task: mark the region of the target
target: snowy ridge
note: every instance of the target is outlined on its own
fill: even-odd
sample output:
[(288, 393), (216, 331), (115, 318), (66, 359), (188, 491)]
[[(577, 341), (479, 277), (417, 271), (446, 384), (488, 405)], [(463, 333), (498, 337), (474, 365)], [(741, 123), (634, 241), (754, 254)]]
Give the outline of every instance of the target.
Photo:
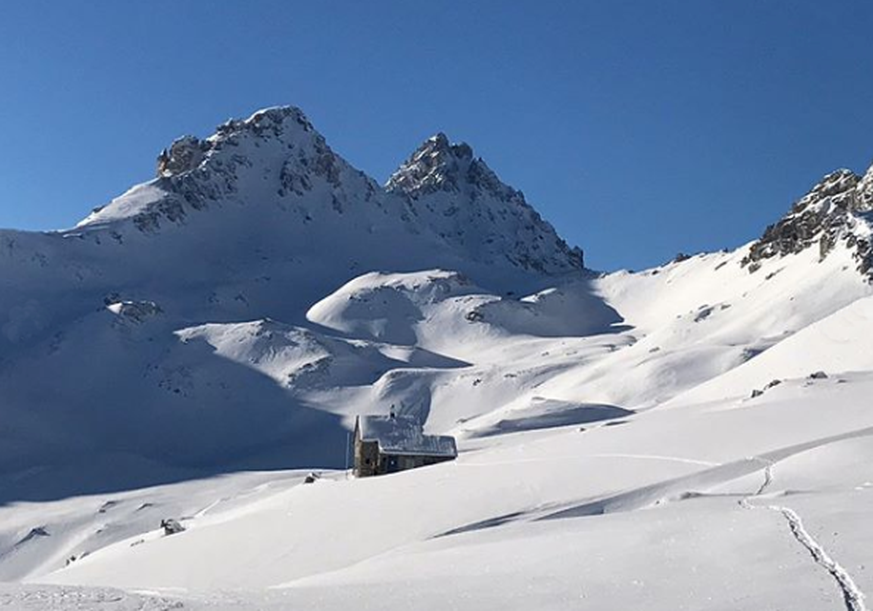
[[(214, 135), (204, 140), (191, 136), (185, 136), (176, 140), (158, 156), (157, 179), (134, 188), (106, 206), (97, 209), (77, 226), (81, 228), (127, 219), (142, 231), (155, 231), (164, 223), (180, 222), (193, 210), (200, 210), (214, 201), (239, 193), (241, 181), (247, 179), (246, 170), (264, 164), (268, 166), (260, 169), (272, 173), (278, 172), (284, 188), (301, 190), (312, 185), (308, 180), (312, 173), (338, 183), (339, 161), (299, 109), (292, 107), (277, 107), (256, 112), (246, 120), (231, 120), (219, 127)], [(301, 171), (311, 160), (313, 164), (312, 172)], [(267, 148), (253, 156), (251, 148)], [(296, 153), (289, 156), (283, 148)]]
[[(203, 141), (193, 136), (181, 137), (158, 156), (157, 179), (136, 187), (91, 214), (76, 227), (77, 231), (108, 230), (112, 240), (124, 241), (124, 225), (132, 224), (139, 232), (155, 233), (163, 227), (184, 224), (194, 213), (228, 204), (262, 207), (270, 205), (297, 213), (292, 222), (305, 226), (314, 223), (344, 224), (325, 214), (325, 209), (354, 220), (373, 234), (389, 215), (391, 229), (426, 235), (421, 241), (433, 240), (461, 256), (484, 264), (515, 267), (547, 273), (562, 273), (583, 269), (580, 249), (570, 249), (527, 203), (521, 193), (503, 184), (481, 159), (474, 159), (468, 145), (450, 145), (443, 134), (429, 140), (389, 180), (386, 191), (334, 153), (300, 110), (294, 107), (279, 107), (259, 111), (246, 120), (232, 120), (218, 127), (217, 132)], [(442, 197), (424, 197), (439, 192)], [(421, 205), (411, 205), (410, 198)]]
[(441, 236), (470, 257), (492, 264), (508, 259), (516, 265), (546, 273), (553, 273), (574, 269), (583, 270), (583, 254), (580, 248), (570, 248), (525, 200), (522, 193), (504, 184), (481, 158), (476, 158), (470, 146), (464, 143), (451, 145), (445, 134), (440, 133), (425, 141), (385, 184), (388, 192), (401, 194), (411, 201), (411, 208), (428, 226), (435, 227)]
[(851, 251), (858, 271), (869, 276), (873, 267), (873, 251), (871, 247), (871, 225), (873, 209), (873, 165), (862, 178), (846, 168), (827, 175), (806, 195), (794, 204), (790, 212), (776, 223), (768, 227), (761, 238), (753, 244), (743, 262), (751, 272), (757, 271), (763, 259), (794, 254), (817, 245), (820, 260), (825, 259), (839, 243)]
[[(873, 290), (864, 263), (873, 175), (832, 174), (761, 239), (731, 252), (701, 254), (644, 271), (594, 275), (514, 189), (505, 185), (465, 144), (453, 144), (442, 134), (427, 140), (381, 188), (334, 153), (297, 108), (272, 108), (226, 124), (210, 138), (182, 137), (159, 155), (156, 179), (133, 188), (66, 233), (0, 232), (0, 582), (0, 603), (16, 608), (255, 608), (510, 609), (629, 608), (664, 609), (863, 608), (863, 592), (873, 591), (869, 567), (871, 470)], [(358, 415), (387, 416), (392, 405), (431, 435), (453, 435), (459, 451), (458, 460), (384, 477), (355, 479), (347, 475), (349, 433)], [(186, 530), (166, 537), (158, 524), (176, 518)], [(747, 511), (765, 497), (778, 511)]]

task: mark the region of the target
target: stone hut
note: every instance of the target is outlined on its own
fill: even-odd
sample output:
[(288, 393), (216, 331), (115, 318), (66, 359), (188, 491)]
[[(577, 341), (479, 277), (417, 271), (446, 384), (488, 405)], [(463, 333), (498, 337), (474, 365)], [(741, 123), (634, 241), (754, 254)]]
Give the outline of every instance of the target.
[(452, 436), (425, 435), (417, 418), (409, 415), (392, 415), (386, 416), (357, 416), (354, 434), (354, 472), (357, 477), (364, 477), (391, 473), (455, 459), (458, 455), (455, 440)]

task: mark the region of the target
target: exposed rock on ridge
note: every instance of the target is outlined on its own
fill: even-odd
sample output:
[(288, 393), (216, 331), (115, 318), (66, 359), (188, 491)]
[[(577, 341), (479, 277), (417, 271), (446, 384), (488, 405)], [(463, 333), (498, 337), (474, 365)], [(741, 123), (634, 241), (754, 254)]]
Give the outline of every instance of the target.
[(461, 182), (474, 167), (485, 163), (473, 159), (473, 151), (466, 143), (451, 144), (445, 134), (438, 133), (424, 142), (398, 170), (391, 176), (386, 184), (386, 189), (415, 197), (440, 191), (459, 192), (463, 186)]
[(873, 249), (871, 245), (871, 223), (873, 219), (873, 167), (862, 177), (847, 169), (838, 170), (826, 176), (806, 195), (794, 204), (790, 212), (775, 224), (768, 226), (761, 238), (751, 245), (748, 255), (741, 261), (752, 273), (759, 268), (762, 260), (794, 254), (817, 245), (820, 261), (828, 256), (838, 244), (842, 243), (851, 250), (859, 272), (873, 280)]
[(185, 136), (174, 141), (170, 148), (161, 152), (157, 160), (159, 184), (168, 194), (164, 201), (137, 216), (133, 221), (143, 232), (158, 229), (162, 218), (176, 223), (184, 218), (187, 208), (199, 210), (208, 206), (210, 202), (238, 194), (240, 174), (254, 167), (254, 161), (240, 150), (246, 142), (257, 148), (273, 149), (270, 156), (276, 159), (287, 157), (281, 167), (279, 196), (285, 196), (290, 191), (302, 196), (312, 188), (311, 174), (326, 177), (331, 184), (338, 186), (338, 161), (320, 134), (316, 132), (300, 109), (293, 107), (276, 107), (257, 112), (245, 120), (230, 120), (218, 127), (214, 135), (203, 141), (191, 136)]
[(474, 258), (487, 262), (504, 257), (521, 267), (548, 273), (564, 270), (583, 269), (583, 254), (580, 248), (570, 248), (547, 222), (526, 202), (523, 193), (503, 183), (481, 158), (475, 157), (472, 148), (464, 143), (452, 144), (444, 133), (439, 133), (424, 142), (388, 180), (385, 188), (390, 193), (401, 195), (409, 201), (414, 212), (428, 224), (438, 229), (442, 237)]
[(187, 135), (175, 141), (157, 157), (157, 179), (138, 186), (85, 219), (77, 229), (88, 231), (112, 226), (112, 238), (121, 243), (129, 226), (140, 233), (155, 234), (170, 226), (186, 224), (193, 213), (231, 203), (253, 209), (267, 207), (293, 211), (296, 216), (288, 216), (289, 232), (302, 223), (311, 236), (314, 221), (326, 235), (344, 225), (352, 233), (383, 228), (387, 240), (399, 232), (422, 236), (422, 244), (435, 241), (462, 258), (482, 264), (507, 266), (548, 274), (559, 274), (583, 269), (581, 249), (571, 249), (525, 200), (522, 193), (504, 184), (466, 144), (451, 144), (443, 133), (428, 140), (394, 174), (384, 188), (334, 153), (298, 107), (276, 107), (256, 112), (249, 119), (228, 121), (206, 140)]
[(202, 142), (194, 136), (186, 135), (174, 141), (171, 146), (160, 153), (157, 160), (157, 177), (168, 177), (192, 170), (197, 167), (202, 160), (204, 152), (210, 149), (209, 142)]

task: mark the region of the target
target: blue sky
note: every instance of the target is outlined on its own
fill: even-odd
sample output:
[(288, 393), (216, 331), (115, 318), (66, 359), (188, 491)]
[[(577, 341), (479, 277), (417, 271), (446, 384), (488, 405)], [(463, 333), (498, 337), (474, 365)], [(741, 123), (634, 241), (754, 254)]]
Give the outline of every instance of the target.
[(873, 4), (867, 0), (826, 2), (763, 0), (512, 1), (422, 2), (415, 0), (218, 2), (185, 0), (57, 2), (30, 1), (0, 3), (0, 121), (0, 227), (43, 229), (67, 227), (135, 183), (152, 178), (157, 152), (182, 133), (208, 136), (219, 122), (269, 105), (294, 104), (302, 107), (336, 151), (381, 182), (423, 139), (440, 130), (471, 145), (505, 181), (520, 189), (569, 242), (583, 246), (588, 264), (601, 270), (656, 265), (678, 253), (737, 246), (755, 237), (823, 174), (840, 166), (863, 172), (873, 159)]

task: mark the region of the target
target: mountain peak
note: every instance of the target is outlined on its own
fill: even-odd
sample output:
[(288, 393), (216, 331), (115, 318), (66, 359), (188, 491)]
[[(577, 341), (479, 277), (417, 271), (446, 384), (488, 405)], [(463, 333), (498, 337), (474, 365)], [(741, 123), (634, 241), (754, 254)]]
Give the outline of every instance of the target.
[[(191, 212), (208, 208), (217, 201), (228, 198), (265, 203), (277, 194), (282, 198), (292, 196), (303, 197), (322, 181), (337, 189), (344, 177), (355, 182), (373, 182), (349, 168), (347, 163), (334, 153), (298, 107), (278, 106), (259, 110), (245, 119), (231, 119), (218, 126), (213, 134), (203, 139), (188, 134), (177, 139), (157, 156), (155, 180), (136, 186), (107, 205), (95, 209), (77, 228), (103, 228), (107, 223), (130, 222), (140, 231), (152, 232), (169, 223), (182, 223)], [(367, 188), (374, 190), (378, 188), (374, 183)]]
[[(262, 109), (246, 119), (229, 120), (208, 137), (182, 136), (161, 152), (157, 160), (157, 178), (134, 188), (93, 213), (76, 227), (77, 234), (109, 231), (114, 242), (124, 242), (127, 232), (152, 235), (169, 228), (192, 224), (207, 210), (213, 210), (209, 226), (222, 227), (228, 241), (247, 234), (264, 234), (264, 225), (281, 229), (274, 241), (287, 242), (289, 235), (303, 235), (310, 249), (321, 248), (341, 233), (356, 245), (389, 238), (401, 242), (413, 234), (419, 243), (432, 242), (420, 255), (428, 265), (454, 260), (554, 274), (582, 270), (581, 251), (569, 247), (524, 199), (523, 194), (503, 183), (467, 143), (452, 143), (443, 132), (426, 139), (392, 177), (385, 189), (334, 153), (299, 108), (287, 106)], [(360, 245), (347, 264), (376, 266), (376, 255)], [(245, 217), (231, 222), (223, 220), (244, 209)], [(440, 255), (427, 254), (436, 247)]]
[(467, 143), (452, 143), (444, 133), (440, 132), (424, 141), (390, 178), (386, 184), (386, 189), (415, 197), (423, 193), (430, 193), (438, 191), (457, 192), (462, 190), (471, 173), (478, 166), (484, 166), (482, 159), (475, 159), (472, 148)]
[(241, 140), (250, 137), (257, 139), (288, 139), (291, 133), (302, 132), (310, 134), (323, 143), (323, 138), (316, 132), (302, 110), (293, 106), (279, 106), (259, 110), (246, 119), (230, 119), (216, 128), (215, 134), (203, 140), (191, 135), (187, 135), (177, 139), (167, 148), (161, 151), (157, 159), (157, 177), (168, 178), (196, 169), (212, 152), (218, 151), (227, 146), (238, 146)]
[(286, 105), (265, 108), (254, 112), (249, 118), (242, 120), (231, 119), (218, 127), (216, 135), (212, 136), (209, 140), (219, 140), (248, 132), (261, 137), (272, 135), (280, 138), (287, 130), (300, 130), (311, 133), (316, 133), (314, 128), (302, 110), (295, 106)]
[(515, 266), (547, 273), (561, 273), (584, 268), (582, 250), (568, 246), (548, 223), (526, 202), (523, 193), (503, 183), (481, 158), (475, 156), (471, 147), (465, 143), (452, 143), (444, 133), (440, 132), (426, 140), (391, 176), (385, 186), (386, 191), (404, 197), (416, 215), (437, 231), (439, 236), (473, 259), (491, 264), (508, 259)]
[(847, 169), (840, 169), (826, 175), (804, 196), (796, 202), (784, 217), (767, 228), (761, 238), (752, 244), (742, 264), (749, 267), (750, 272), (756, 271), (764, 259), (795, 254), (817, 245), (819, 250), (819, 259), (824, 260), (838, 244), (843, 244), (851, 251), (859, 272), (869, 276), (873, 281), (873, 246), (870, 241), (873, 230), (873, 165), (863, 177)]
[(454, 157), (458, 159), (472, 159), (473, 155), (472, 147), (465, 143), (451, 143), (446, 134), (441, 131), (429, 138), (417, 149), (416, 154), (421, 155), (441, 156)]

